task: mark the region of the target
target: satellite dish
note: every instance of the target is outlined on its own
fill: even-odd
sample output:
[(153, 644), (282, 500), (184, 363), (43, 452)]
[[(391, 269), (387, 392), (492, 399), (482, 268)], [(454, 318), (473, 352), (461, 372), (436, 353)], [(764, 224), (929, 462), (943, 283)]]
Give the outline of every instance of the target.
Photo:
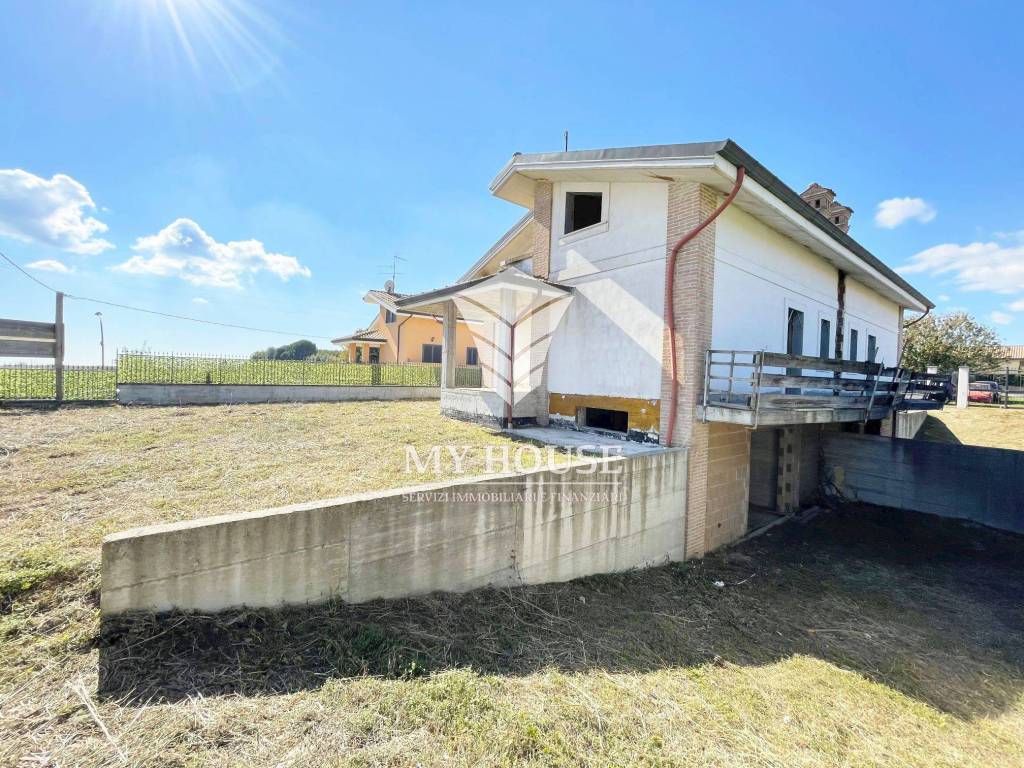
[(394, 293), (395, 284), (393, 280), (387, 280), (384, 285), (384, 289), (386, 293)]

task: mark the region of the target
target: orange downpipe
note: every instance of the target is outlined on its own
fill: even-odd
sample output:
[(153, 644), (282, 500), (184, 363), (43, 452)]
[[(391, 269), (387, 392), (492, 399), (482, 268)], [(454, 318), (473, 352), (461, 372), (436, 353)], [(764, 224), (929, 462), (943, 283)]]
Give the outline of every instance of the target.
[(733, 202), (739, 191), (745, 177), (745, 168), (738, 165), (735, 183), (730, 193), (712, 214), (680, 239), (672, 248), (667, 265), (665, 300), (665, 316), (669, 334), (671, 385), (671, 399), (669, 407), (666, 444), (671, 447), (678, 407), (678, 386), (674, 300), (675, 267), (678, 256), (683, 247), (697, 236), (710, 224)]

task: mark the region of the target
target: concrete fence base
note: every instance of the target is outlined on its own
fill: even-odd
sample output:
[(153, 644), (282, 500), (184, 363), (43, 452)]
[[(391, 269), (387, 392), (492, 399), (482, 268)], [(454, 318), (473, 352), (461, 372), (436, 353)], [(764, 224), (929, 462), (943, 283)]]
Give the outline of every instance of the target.
[(180, 385), (156, 384), (118, 384), (117, 402), (128, 405), (185, 405), (253, 403), (316, 402), (336, 402), (370, 400), (437, 400), (440, 396), (440, 388), (423, 386), (339, 386), (317, 385), (212, 385), (202, 384)]
[(543, 470), (354, 496), (268, 510), (130, 530), (107, 537), (103, 542), (101, 612), (107, 615), (133, 610), (185, 610), (214, 611), (238, 606), (265, 607), (340, 599), (351, 602), (408, 596), (437, 590), (463, 591), (483, 586), (563, 581), (591, 574), (619, 571), (684, 558), (686, 449), (660, 452), (572, 466), (565, 471)]

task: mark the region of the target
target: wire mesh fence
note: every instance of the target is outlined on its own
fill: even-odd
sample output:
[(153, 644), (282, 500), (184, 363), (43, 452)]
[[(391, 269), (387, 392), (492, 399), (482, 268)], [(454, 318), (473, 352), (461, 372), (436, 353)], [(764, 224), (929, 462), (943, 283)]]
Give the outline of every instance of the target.
[[(280, 360), (217, 356), (121, 352), (117, 359), (118, 383), (159, 384), (288, 385), (359, 386), (440, 386), (441, 366), (437, 364), (395, 363), (362, 363)], [(479, 367), (458, 367), (456, 371), (456, 386), (481, 386), (481, 373)]]
[[(441, 366), (437, 364), (395, 363), (369, 364), (339, 362), (272, 360), (221, 356), (122, 352), (117, 355), (116, 366), (64, 366), (64, 401), (92, 401), (115, 400), (117, 384), (304, 385), (341, 386), (440, 386)], [(53, 364), (0, 364), (0, 401), (54, 400), (56, 396), (56, 372)], [(455, 372), (455, 387), (482, 387), (481, 368), (474, 366), (458, 366)]]
[[(54, 400), (56, 396), (56, 367), (51, 364), (9, 364), (0, 366), (0, 401)], [(115, 367), (64, 365), (64, 400), (82, 402), (112, 400), (116, 397), (116, 384), (117, 376)]]

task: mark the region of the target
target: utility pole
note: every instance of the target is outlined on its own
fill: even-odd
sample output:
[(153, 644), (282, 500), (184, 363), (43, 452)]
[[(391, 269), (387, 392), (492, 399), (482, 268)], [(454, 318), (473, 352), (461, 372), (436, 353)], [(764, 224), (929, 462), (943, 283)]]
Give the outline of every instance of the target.
[(102, 312), (98, 311), (94, 315), (99, 319), (101, 355), (101, 367), (105, 367), (105, 344)]

